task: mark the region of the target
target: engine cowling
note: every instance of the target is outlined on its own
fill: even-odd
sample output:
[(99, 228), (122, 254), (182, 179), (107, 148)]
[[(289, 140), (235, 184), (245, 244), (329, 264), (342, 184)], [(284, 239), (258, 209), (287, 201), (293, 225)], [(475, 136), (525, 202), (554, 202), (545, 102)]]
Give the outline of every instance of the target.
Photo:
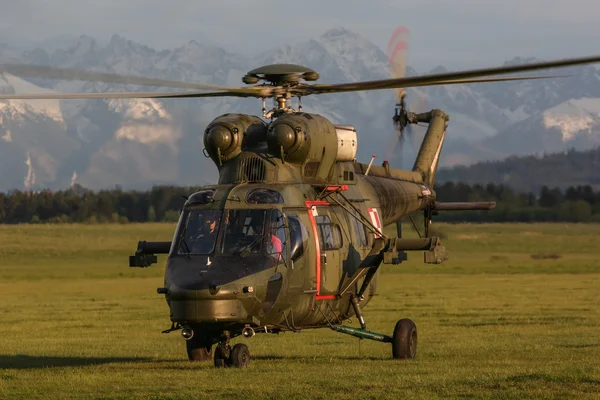
[(224, 114), (214, 119), (207, 127), (204, 134), (204, 145), (208, 154), (219, 168), (223, 163), (234, 158), (240, 154), (242, 150), (242, 145), (245, 133), (252, 132), (256, 137), (256, 132), (266, 132), (266, 125), (259, 117), (245, 114)]
[(309, 180), (327, 181), (337, 158), (338, 141), (335, 127), (330, 121), (320, 115), (304, 113), (294, 113), (281, 116), (269, 126), (267, 134), (267, 142), (270, 153), (281, 156), (285, 162), (301, 165), (303, 178)]

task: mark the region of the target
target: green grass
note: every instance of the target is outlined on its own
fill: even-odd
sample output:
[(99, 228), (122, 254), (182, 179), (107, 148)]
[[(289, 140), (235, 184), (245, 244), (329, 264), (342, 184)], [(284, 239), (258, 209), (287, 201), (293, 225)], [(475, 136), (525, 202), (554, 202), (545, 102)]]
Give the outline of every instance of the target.
[(392, 360), (390, 345), (360, 340), (326, 330), (256, 336), (247, 342), (254, 359), (247, 370), (215, 370), (211, 363), (193, 364), (186, 361), (183, 339), (178, 332), (167, 335), (159, 333), (170, 326), (164, 297), (156, 294), (156, 288), (162, 285), (162, 263), (147, 269), (128, 269), (127, 258), (135, 249), (138, 240), (170, 240), (174, 224), (126, 225), (34, 225), (0, 226), (0, 398), (138, 398), (163, 399), (222, 398), (333, 398), (340, 399), (387, 398), (600, 398), (600, 248), (594, 241), (600, 234), (600, 225), (552, 224), (436, 225), (448, 238), (441, 240), (450, 252), (450, 261), (441, 265), (423, 265), (420, 253), (409, 254), (409, 262), (396, 266), (385, 266), (379, 282), (379, 295), (364, 309), (369, 329), (390, 334), (397, 319), (411, 317), (419, 328), (418, 358), (410, 361)]

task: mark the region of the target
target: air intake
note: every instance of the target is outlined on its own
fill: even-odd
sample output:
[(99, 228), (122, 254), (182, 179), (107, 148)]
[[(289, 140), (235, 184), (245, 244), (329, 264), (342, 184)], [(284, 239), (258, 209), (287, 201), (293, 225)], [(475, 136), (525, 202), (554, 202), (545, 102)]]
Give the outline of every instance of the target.
[(248, 157), (244, 158), (240, 161), (238, 172), (238, 182), (261, 182), (265, 181), (266, 168), (263, 160), (259, 157), (253, 156)]

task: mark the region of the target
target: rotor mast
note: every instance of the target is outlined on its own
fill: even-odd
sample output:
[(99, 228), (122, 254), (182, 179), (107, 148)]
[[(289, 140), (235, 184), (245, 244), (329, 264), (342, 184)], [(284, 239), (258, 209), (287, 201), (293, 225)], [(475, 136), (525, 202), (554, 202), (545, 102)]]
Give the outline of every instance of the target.
[(308, 86), (300, 80), (309, 81), (315, 81), (319, 78), (319, 74), (315, 71), (307, 67), (293, 64), (274, 64), (260, 67), (249, 72), (241, 79), (245, 84), (255, 84), (261, 81), (265, 82), (261, 86), (274, 88), (272, 95), (275, 104), (273, 108), (267, 112), (265, 102), (266, 98), (262, 97), (263, 103), (263, 118), (275, 118), (283, 114), (297, 112), (291, 107), (290, 100), (294, 97), (298, 97), (298, 111), (302, 111), (301, 98), (300, 94), (294, 94), (293, 90)]

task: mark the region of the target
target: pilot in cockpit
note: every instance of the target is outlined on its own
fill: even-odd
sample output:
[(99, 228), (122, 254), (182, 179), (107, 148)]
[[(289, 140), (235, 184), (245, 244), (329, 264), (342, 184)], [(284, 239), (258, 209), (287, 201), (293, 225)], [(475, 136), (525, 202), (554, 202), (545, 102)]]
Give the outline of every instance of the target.
[(216, 213), (209, 211), (204, 211), (206, 212), (199, 213), (197, 217), (198, 218), (195, 224), (195, 229), (190, 226), (192, 228), (190, 233), (191, 235), (190, 245), (192, 253), (205, 254), (213, 251), (218, 231), (219, 220), (217, 217)]

